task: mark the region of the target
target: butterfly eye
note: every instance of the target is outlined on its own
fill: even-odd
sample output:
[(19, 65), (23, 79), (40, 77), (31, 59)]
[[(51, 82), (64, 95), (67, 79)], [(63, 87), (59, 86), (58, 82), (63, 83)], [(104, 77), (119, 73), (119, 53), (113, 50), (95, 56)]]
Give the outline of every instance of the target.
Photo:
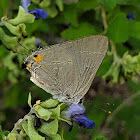
[(27, 62), (23, 63), (22, 64), (22, 69), (25, 69), (27, 64)]
[(26, 64), (22, 63), (22, 69), (25, 69), (26, 68)]

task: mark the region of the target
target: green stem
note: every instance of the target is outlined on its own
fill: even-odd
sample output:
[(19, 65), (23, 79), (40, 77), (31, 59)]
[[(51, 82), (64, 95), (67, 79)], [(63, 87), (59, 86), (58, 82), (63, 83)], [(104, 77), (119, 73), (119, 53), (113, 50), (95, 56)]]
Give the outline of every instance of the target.
[[(102, 20), (104, 27), (106, 33), (108, 26), (106, 18), (106, 13), (103, 6), (101, 8), (101, 14)], [(111, 39), (110, 41), (111, 49), (111, 54), (113, 54), (114, 60), (115, 61), (119, 59), (118, 55), (117, 54), (116, 48), (114, 43)], [(110, 53), (109, 52), (109, 54), (110, 54)]]
[(105, 30), (109, 27), (108, 26), (106, 19), (106, 15), (103, 5), (101, 8), (101, 12), (102, 20)]
[(25, 115), (23, 119), (19, 119), (15, 125), (12, 131), (10, 132), (13, 133), (17, 133), (17, 129), (19, 128), (19, 130), (22, 124), (27, 118), (29, 116), (34, 113), (35, 113), (35, 111), (32, 107), (29, 113)]

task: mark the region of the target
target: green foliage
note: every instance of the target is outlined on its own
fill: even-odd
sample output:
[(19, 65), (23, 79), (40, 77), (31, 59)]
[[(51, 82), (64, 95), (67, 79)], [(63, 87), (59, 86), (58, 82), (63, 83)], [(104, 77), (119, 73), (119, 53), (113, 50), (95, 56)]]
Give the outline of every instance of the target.
[(0, 124), (0, 140), (2, 140), (6, 139), (6, 135), (7, 137), (10, 132), (8, 131), (4, 131), (3, 133), (2, 128), (2, 126)]
[(130, 36), (135, 38), (140, 39), (140, 22), (138, 21), (129, 21), (129, 25), (128, 23), (129, 27), (129, 34)]
[(132, 79), (136, 77), (135, 76), (136, 74), (140, 74), (140, 55), (138, 54), (137, 56), (133, 56), (133, 57), (126, 52), (123, 56), (121, 60), (119, 57), (115, 59), (109, 70), (103, 77), (105, 79), (109, 79), (107, 80), (111, 79), (112, 83), (117, 83), (119, 81), (120, 83), (124, 83), (125, 79), (128, 78)]
[[(30, 112), (22, 119), (19, 120), (15, 125), (14, 129), (7, 135), (8, 140), (26, 139), (35, 140), (35, 139), (40, 140), (45, 140), (47, 137), (52, 139), (53, 140), (63, 140), (63, 135), (61, 130), (61, 134), (58, 130), (60, 126), (60, 121), (62, 121), (61, 117), (62, 109), (64, 112), (64, 106), (65, 108), (68, 106), (64, 105), (66, 104), (60, 103), (56, 100), (51, 99), (47, 100), (44, 102), (37, 101), (35, 105), (31, 106), (31, 94), (29, 94), (28, 101), (29, 104), (31, 108)], [(35, 116), (32, 114), (34, 114), (37, 116), (41, 123), (41, 124), (36, 130), (36, 125), (35, 121), (37, 121)], [(0, 128), (0, 133), (2, 137), (6, 137), (2, 131)], [(63, 121), (70, 123), (67, 119), (66, 121), (63, 117)], [(19, 131), (20, 131), (20, 133), (16, 132)], [(54, 106), (55, 104), (55, 108)], [(49, 109), (48, 107), (49, 105)], [(42, 106), (44, 107), (41, 107)]]
[(128, 0), (122, 0), (123, 1), (120, 0), (118, 1), (122, 1), (120, 2), (127, 5), (139, 5), (140, 3), (140, 1), (138, 0), (132, 0), (134, 1)]
[(31, 108), (32, 107), (31, 100), (31, 93), (29, 93), (28, 100), (28, 104), (30, 107)]
[(14, 52), (16, 50), (16, 46), (18, 41), (18, 38), (16, 37), (12, 37), (8, 35), (7, 36), (1, 27), (0, 30), (0, 39), (5, 46), (9, 49), (12, 49)]
[(130, 132), (128, 133), (140, 133), (140, 130), (138, 122), (140, 121), (140, 116), (138, 115), (140, 112), (139, 108), (140, 100), (140, 93), (137, 93), (133, 95), (124, 101), (118, 108), (118, 109), (111, 114), (113, 115), (109, 117), (112, 119), (109, 119), (109, 124), (111, 124), (110, 126), (111, 128), (114, 124), (117, 128), (118, 125), (122, 124), (124, 128), (128, 131)]
[(65, 12), (63, 13), (65, 20), (72, 24), (74, 27), (78, 27), (79, 24), (78, 19), (78, 15), (79, 11), (76, 4), (72, 4), (70, 5), (66, 5), (65, 8)]
[(78, 27), (79, 28), (73, 27), (71, 27), (61, 33), (62, 37), (67, 38), (65, 39), (72, 40), (77, 38), (81, 38), (85, 36), (96, 34), (96, 32), (94, 26), (90, 24), (85, 22), (85, 23), (80, 24)]
[(107, 140), (107, 138), (103, 136), (98, 136), (93, 139), (94, 140)]
[[(26, 27), (24, 23), (33, 23), (35, 19), (35, 16), (32, 15), (24, 12), (26, 11), (20, 6), (19, 7), (18, 15), (13, 19), (8, 19), (7, 17), (3, 17), (1, 20), (0, 25), (1, 26), (0, 29), (0, 39), (5, 46), (9, 49), (10, 49), (14, 52), (16, 52), (18, 47), (17, 47), (20, 40), (26, 38), (28, 37), (26, 36), (28, 36), (26, 31)], [(12, 36), (7, 35), (1, 27), (2, 27), (4, 26), (8, 29), (11, 34), (12, 32)]]
[(140, 68), (140, 52), (137, 56), (133, 56), (133, 58), (130, 54), (129, 56), (127, 52), (126, 52), (123, 57), (123, 61), (122, 66), (124, 70), (124, 75), (127, 77), (132, 78), (130, 79), (134, 78), (135, 74), (136, 72), (136, 74), (140, 74), (140, 70), (139, 72)]
[(13, 19), (9, 19), (8, 22), (13, 25), (17, 25), (21, 23), (33, 23), (35, 19), (35, 16), (32, 15), (24, 12), (26, 11), (20, 6), (19, 7), (19, 11), (17, 16), (15, 16), (17, 17)]
[(119, 13), (118, 15), (117, 13), (113, 19), (109, 21), (106, 35), (112, 40), (116, 43), (124, 42), (128, 40), (128, 20), (126, 19), (126, 15), (122, 13)]
[(63, 10), (63, 0), (54, 0), (56, 1), (48, 0), (41, 0), (43, 1), (37, 0), (32, 0), (32, 2), (36, 4), (41, 8), (45, 10), (48, 14), (49, 16), (53, 18), (56, 17), (59, 11), (62, 12)]
[(88, 0), (88, 2), (84, 0), (79, 0), (78, 4), (77, 2), (77, 7), (82, 10), (85, 11), (87, 11), (95, 8), (99, 5), (100, 1), (101, 0)]

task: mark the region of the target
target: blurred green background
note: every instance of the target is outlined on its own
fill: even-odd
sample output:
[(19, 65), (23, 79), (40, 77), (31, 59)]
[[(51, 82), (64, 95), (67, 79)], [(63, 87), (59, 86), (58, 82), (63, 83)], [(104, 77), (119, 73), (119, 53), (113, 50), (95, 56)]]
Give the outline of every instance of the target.
[[(39, 7), (47, 11), (48, 15), (47, 19), (40, 19), (31, 24), (27, 24), (26, 27), (29, 39), (26, 44), (28, 48), (30, 48), (31, 38), (41, 39), (44, 44), (52, 45), (53, 44), (60, 43), (66, 40), (71, 40), (91, 35), (101, 34), (106, 35), (109, 39), (113, 41), (114, 47), (118, 57), (121, 59), (126, 51), (132, 56), (138, 56), (140, 49), (140, 0), (62, 0), (47, 0), (42, 4), (40, 3), (44, 1), (33, 0), (29, 9), (33, 9)], [(138, 74), (129, 77), (124, 74), (122, 70), (122, 66), (119, 67), (115, 73), (118, 78), (115, 82), (113, 80), (106, 78), (105, 81), (101, 78), (110, 68), (114, 59), (114, 55), (108, 53), (99, 70), (88, 93), (86, 94), (84, 103), (87, 116), (95, 122), (96, 128), (91, 130), (80, 128), (75, 124), (72, 132), (68, 132), (68, 124), (63, 124), (64, 130), (64, 138), (67, 140), (94, 140), (101, 139), (104, 135), (107, 139), (118, 140), (140, 140), (140, 134), (140, 78)], [(34, 104), (36, 100), (43, 100), (48, 99), (50, 95), (32, 83), (29, 78), (30, 74), (21, 68), (22, 62), (25, 57), (26, 56), (15, 53), (6, 49), (1, 42), (0, 51), (0, 123), (2, 126), (3, 130), (11, 131), (14, 125), (14, 123), (28, 113), (30, 109), (27, 104), (28, 93), (32, 92), (32, 104)], [(0, 17), (6, 16), (9, 18), (14, 18), (18, 12), (18, 8), (21, 3), (19, 0), (0, 0)], [(109, 110), (113, 113), (109, 114), (99, 109)], [(108, 106), (106, 103), (114, 104), (114, 106)], [(109, 50), (112, 53), (112, 48), (111, 43)], [(130, 64), (134, 70), (136, 66)], [(123, 76), (123, 85), (121, 79)]]

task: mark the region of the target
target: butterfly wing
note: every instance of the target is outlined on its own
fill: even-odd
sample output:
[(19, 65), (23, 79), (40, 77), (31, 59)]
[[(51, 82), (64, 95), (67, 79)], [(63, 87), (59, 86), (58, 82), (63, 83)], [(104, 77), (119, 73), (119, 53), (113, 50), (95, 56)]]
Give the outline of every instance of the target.
[(73, 57), (74, 62), (76, 67), (78, 82), (78, 84), (76, 89), (73, 93), (70, 93), (72, 97), (75, 101), (79, 101), (87, 92), (88, 91), (95, 76), (106, 54), (108, 47), (108, 41), (107, 37), (99, 35), (95, 36), (93, 36), (82, 38), (84, 39), (79, 39), (72, 42), (64, 43), (62, 44), (64, 48), (68, 50), (68, 51)]
[(31, 73), (31, 80), (38, 86), (42, 88), (46, 91), (52, 94), (54, 98), (58, 99), (60, 101), (65, 102), (69, 104), (74, 103), (78, 103), (79, 101), (84, 95), (88, 90), (101, 63), (104, 58), (107, 51), (108, 43), (108, 41), (106, 37), (102, 36), (91, 36), (89, 37), (85, 37), (85, 38), (72, 41), (68, 41), (61, 44), (53, 45), (48, 48), (38, 51), (35, 52), (26, 59), (24, 63), (25, 63), (27, 68)]

